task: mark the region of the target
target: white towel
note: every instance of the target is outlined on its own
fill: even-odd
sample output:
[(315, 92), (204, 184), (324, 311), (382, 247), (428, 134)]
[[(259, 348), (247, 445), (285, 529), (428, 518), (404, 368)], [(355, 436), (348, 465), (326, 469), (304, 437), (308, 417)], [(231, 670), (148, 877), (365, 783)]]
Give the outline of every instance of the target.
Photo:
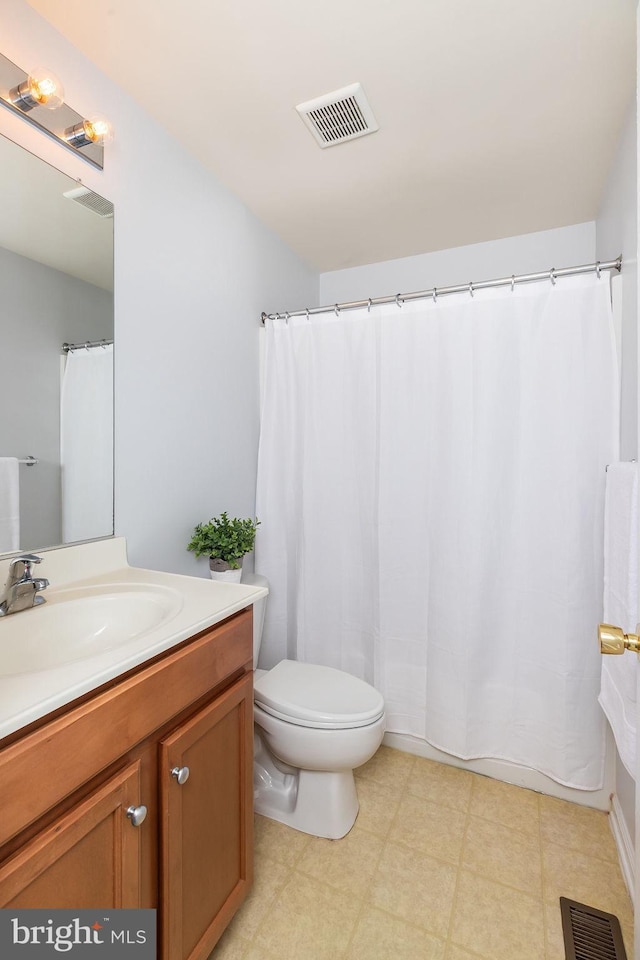
[(20, 530), (19, 511), (19, 466), (17, 458), (9, 457), (0, 457), (0, 554), (14, 551), (19, 549)]
[[(639, 466), (635, 463), (615, 463), (607, 468), (605, 499), (604, 588), (603, 607), (604, 621), (621, 627), (626, 632), (635, 632), (638, 615), (638, 516)], [(626, 650), (622, 656), (602, 656), (601, 692), (598, 700), (612, 728), (619, 755), (630, 775), (636, 778), (636, 674), (638, 667), (638, 655)]]

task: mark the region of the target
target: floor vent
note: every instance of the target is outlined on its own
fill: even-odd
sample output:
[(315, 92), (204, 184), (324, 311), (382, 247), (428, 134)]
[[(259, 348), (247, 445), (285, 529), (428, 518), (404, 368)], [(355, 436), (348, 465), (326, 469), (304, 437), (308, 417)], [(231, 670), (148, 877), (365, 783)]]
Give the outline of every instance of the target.
[(64, 192), (63, 196), (80, 204), (103, 218), (109, 218), (113, 217), (114, 208), (112, 203), (93, 191), (86, 187), (82, 186), (77, 188)]
[(627, 960), (620, 924), (616, 916), (575, 901), (560, 896), (560, 903), (566, 960)]
[(373, 133), (379, 128), (360, 83), (356, 83), (310, 101), (297, 105), (296, 110), (320, 146), (324, 148)]

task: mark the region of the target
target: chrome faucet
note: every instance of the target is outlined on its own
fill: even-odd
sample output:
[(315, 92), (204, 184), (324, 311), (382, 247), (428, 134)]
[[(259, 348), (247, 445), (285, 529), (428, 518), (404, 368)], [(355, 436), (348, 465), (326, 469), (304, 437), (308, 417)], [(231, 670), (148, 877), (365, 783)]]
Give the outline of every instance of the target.
[(39, 564), (42, 558), (33, 554), (24, 554), (12, 559), (10, 563), (8, 576), (0, 603), (0, 617), (24, 610), (45, 602), (45, 598), (37, 594), (48, 587), (49, 581), (44, 578), (32, 578), (31, 572), (33, 564)]

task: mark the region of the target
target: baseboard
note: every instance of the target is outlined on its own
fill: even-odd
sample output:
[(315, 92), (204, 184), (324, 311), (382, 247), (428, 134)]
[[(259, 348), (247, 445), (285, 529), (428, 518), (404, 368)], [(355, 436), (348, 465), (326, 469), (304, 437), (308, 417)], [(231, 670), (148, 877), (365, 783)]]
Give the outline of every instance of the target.
[(615, 793), (612, 798), (612, 802), (609, 821), (616, 845), (622, 873), (633, 904), (635, 902), (635, 854), (633, 845), (626, 822), (623, 815), (621, 806)]

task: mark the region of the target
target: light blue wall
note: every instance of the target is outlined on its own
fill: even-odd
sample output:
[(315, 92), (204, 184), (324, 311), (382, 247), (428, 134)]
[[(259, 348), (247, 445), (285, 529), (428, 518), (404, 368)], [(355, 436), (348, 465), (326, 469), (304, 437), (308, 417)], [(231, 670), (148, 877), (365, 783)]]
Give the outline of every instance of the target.
[(321, 274), (320, 281), (320, 302), (324, 304), (428, 289), (519, 274), (547, 271), (552, 267), (558, 268), (593, 261), (595, 248), (595, 227), (593, 222), (492, 241), (483, 242), (390, 261)]
[(621, 460), (636, 459), (638, 448), (638, 404), (637, 263), (637, 211), (636, 108), (634, 103), (630, 108), (625, 126), (605, 188), (596, 224), (596, 255), (599, 260), (623, 254), (622, 282), (616, 286), (616, 296), (621, 295), (620, 311), (622, 328), (621, 401)]

